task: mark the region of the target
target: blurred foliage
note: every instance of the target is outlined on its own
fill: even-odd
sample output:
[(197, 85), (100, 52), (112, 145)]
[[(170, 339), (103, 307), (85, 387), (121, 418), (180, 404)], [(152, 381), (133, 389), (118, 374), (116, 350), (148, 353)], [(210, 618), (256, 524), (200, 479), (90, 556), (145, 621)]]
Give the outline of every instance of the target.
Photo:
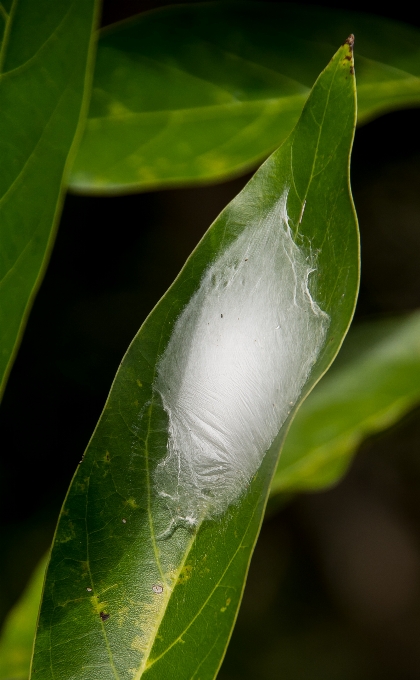
[(29, 673), (35, 630), (48, 556), (41, 560), (24, 591), (21, 598), (11, 611), (3, 628), (0, 640), (0, 680), (27, 680)]
[(296, 122), (315, 79), (340, 44), (353, 32), (356, 36), (356, 64), (359, 122), (364, 122), (386, 111), (420, 103), (420, 32), (412, 27), (376, 16), (309, 6), (303, 12), (299, 5), (286, 3), (226, 2), (218, 2), (167, 7), (104, 30), (100, 37), (89, 118), (70, 179), (71, 189), (86, 193), (122, 193), (166, 186), (217, 180), (241, 173), (257, 164), (284, 140)]
[(272, 484), (271, 494), (325, 488), (336, 482), (346, 471), (354, 453), (365, 438), (394, 424), (420, 401), (420, 313), (407, 318), (376, 320), (353, 326), (346, 339), (337, 359), (329, 372), (301, 406), (290, 428)]

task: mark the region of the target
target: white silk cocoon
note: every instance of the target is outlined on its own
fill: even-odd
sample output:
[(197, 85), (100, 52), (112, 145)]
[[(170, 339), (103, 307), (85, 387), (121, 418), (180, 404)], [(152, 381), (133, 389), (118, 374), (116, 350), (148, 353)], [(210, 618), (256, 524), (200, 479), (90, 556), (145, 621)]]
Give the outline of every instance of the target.
[(175, 523), (195, 524), (203, 518), (217, 517), (238, 499), (247, 486), (300, 394), (325, 339), (329, 319), (312, 298), (308, 288), (308, 277), (314, 270), (304, 252), (294, 243), (289, 227), (285, 193), (275, 209), (256, 224), (249, 225), (229, 247), (205, 271), (199, 287), (176, 321), (169, 343), (159, 362), (155, 387), (161, 396), (169, 421), (168, 454), (157, 467), (155, 477), (157, 492), (166, 498)]

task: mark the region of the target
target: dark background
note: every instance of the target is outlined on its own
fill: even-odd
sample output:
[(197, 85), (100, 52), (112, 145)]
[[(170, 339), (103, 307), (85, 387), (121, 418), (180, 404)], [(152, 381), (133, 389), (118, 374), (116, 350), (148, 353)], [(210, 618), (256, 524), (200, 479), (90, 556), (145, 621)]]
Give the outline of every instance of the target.
[[(230, 182), (200, 188), (171, 190), (112, 198), (67, 197), (50, 265), (36, 300), (0, 412), (0, 622), (20, 594), (34, 566), (49, 545), (63, 497), (103, 407), (112, 380), (125, 350), (145, 317), (171, 283), (190, 252), (215, 217), (248, 180), (248, 176)], [(266, 521), (256, 550), (238, 623), (220, 675), (221, 680), (251, 679), (360, 680), (418, 680), (420, 670), (420, 409), (390, 431), (364, 442), (346, 479), (328, 492), (297, 496), (279, 513)], [(420, 306), (420, 110), (414, 109), (386, 115), (357, 130), (352, 165), (352, 181), (362, 238), (362, 286), (355, 320), (406, 311)], [(353, 10), (369, 11), (420, 26), (415, 3), (400, 2), (385, 6), (370, 2), (352, 2)], [(107, 24), (130, 15), (170, 3), (129, 0), (105, 1), (102, 23)], [(313, 3), (348, 9), (344, 2)]]

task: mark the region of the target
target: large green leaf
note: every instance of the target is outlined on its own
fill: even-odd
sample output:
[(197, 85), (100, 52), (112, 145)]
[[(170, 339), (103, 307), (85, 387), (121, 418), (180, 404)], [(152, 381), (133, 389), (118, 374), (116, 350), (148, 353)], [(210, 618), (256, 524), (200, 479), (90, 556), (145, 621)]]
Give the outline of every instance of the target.
[(4, 626), (0, 639), (0, 680), (26, 680), (29, 676), (31, 656), (42, 587), (46, 569), (47, 557), (42, 559), (19, 601), (9, 614)]
[(89, 120), (71, 175), (71, 188), (76, 191), (90, 193), (118, 193), (186, 183), (218, 180), (243, 172), (258, 163), (283, 141), (295, 124), (316, 77), (345, 35), (356, 34), (359, 123), (386, 111), (420, 103), (420, 32), (415, 28), (375, 16), (292, 4), (235, 2), (224, 1), (164, 8), (108, 28), (101, 34)]
[[(284, 493), (323, 488), (335, 482), (344, 473), (349, 461), (362, 440), (369, 434), (383, 430), (393, 424), (420, 400), (420, 312), (407, 317), (369, 321), (352, 326), (332, 367), (303, 403), (293, 421), (284, 444), (280, 461), (273, 479), (271, 493), (275, 499), (280, 492)], [(18, 604), (9, 615), (0, 642), (0, 679), (27, 677), (34, 633), (45, 568), (45, 560), (43, 560)]]
[(345, 472), (353, 455), (362, 441), (369, 435), (387, 428), (396, 422), (420, 401), (420, 314), (416, 313), (408, 318), (393, 319), (366, 322), (352, 328), (332, 369), (312, 392), (299, 411), (289, 431), (272, 485), (272, 494), (325, 488), (336, 482)]
[[(393, 319), (368, 321), (351, 328), (332, 367), (301, 406), (294, 419), (284, 444), (279, 464), (272, 483), (271, 496), (276, 499), (279, 493), (322, 488), (335, 482), (343, 474), (351, 457), (364, 437), (391, 426), (414, 405), (420, 401), (420, 313), (411, 316)], [(20, 601), (8, 617), (0, 643), (0, 680), (27, 677), (35, 627), (42, 587), (45, 564), (43, 560)]]
[[(349, 157), (355, 125), (355, 99), (351, 46), (346, 42), (317, 81), (296, 128), (283, 146), (268, 159), (245, 188), (218, 217), (191, 256), (173, 285), (152, 312), (131, 345), (118, 372), (105, 408), (83, 460), (77, 470), (61, 514), (49, 564), (33, 660), (32, 679), (135, 680), (213, 678), (218, 671), (234, 623), (284, 433), (300, 401), (327, 369), (337, 352), (353, 312), (358, 287), (358, 231), (349, 188)], [(179, 499), (170, 501), (159, 493), (158, 475), (170, 468), (167, 457), (178, 441), (174, 436), (176, 419), (168, 421), (166, 399), (177, 398), (177, 390), (186, 381), (193, 391), (198, 386), (185, 378), (187, 360), (203, 379), (208, 368), (208, 381), (216, 371), (213, 406), (227, 416), (238, 437), (254, 421), (246, 451), (264, 430), (266, 413), (274, 413), (286, 390), (279, 389), (293, 365), (293, 377), (308, 365), (307, 344), (315, 343), (321, 325), (326, 334), (309, 376), (305, 373), (291, 405), (284, 404), (284, 423), (252, 476), (239, 477), (244, 465), (250, 461), (237, 449), (239, 463), (232, 474), (232, 451), (228, 455), (231, 466), (226, 469), (242, 492), (222, 505), (219, 489), (226, 490), (224, 472), (215, 486), (208, 474), (209, 496), (203, 487), (200, 496), (192, 478), (186, 481), (185, 468), (164, 478), (168, 487), (178, 478)], [(220, 431), (197, 421), (182, 432), (193, 441), (195, 448), (181, 449), (179, 456), (194, 453), (192, 465), (202, 461), (202, 452), (210, 444), (216, 445)], [(259, 384), (272, 357), (263, 339), (290, 346), (288, 360), (279, 374), (268, 374), (278, 396), (265, 397), (268, 383)], [(284, 319), (261, 340), (259, 325), (266, 313)], [(249, 324), (249, 333), (223, 333), (224, 322), (236, 328), (236, 313)], [(241, 386), (224, 394), (225, 374), (234, 369)], [(219, 345), (230, 343), (221, 365), (206, 360)], [(189, 503), (200, 511), (173, 525), (173, 513), (181, 513)], [(283, 266), (280, 269), (264, 266), (265, 258), (282, 254)], [(275, 302), (259, 315), (271, 288), (259, 283), (270, 280)], [(248, 390), (251, 355), (261, 357)], [(206, 518), (206, 505), (217, 501), (220, 514)], [(216, 304), (212, 326), (207, 321), (209, 298)], [(291, 333), (292, 319), (299, 318), (302, 334)], [(175, 381), (175, 397), (161, 383)], [(179, 334), (185, 319), (192, 325), (186, 335)], [(252, 408), (261, 408), (262, 419), (255, 422)], [(246, 347), (246, 365), (235, 363)], [(207, 336), (197, 345), (197, 327)], [(249, 403), (249, 418), (245, 420), (243, 403)], [(250, 349), (255, 334), (261, 342)], [(228, 310), (216, 306), (224, 300)], [(198, 407), (204, 391), (196, 395)]]
[(0, 397), (4, 388), (34, 296), (39, 285), (50, 252), (61, 207), (63, 178), (67, 178), (75, 135), (81, 115), (86, 114), (86, 96), (90, 89), (92, 53), (92, 35), (96, 14), (96, 0), (19, 0), (8, 0), (1, 5), (0, 19), (2, 38), (0, 57), (0, 154), (1, 158), (0, 181)]

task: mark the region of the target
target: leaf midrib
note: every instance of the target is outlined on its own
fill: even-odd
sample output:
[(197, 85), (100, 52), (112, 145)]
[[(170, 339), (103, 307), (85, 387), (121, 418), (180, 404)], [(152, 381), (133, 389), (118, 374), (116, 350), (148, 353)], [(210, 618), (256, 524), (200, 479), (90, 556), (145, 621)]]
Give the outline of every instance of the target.
[[(213, 586), (208, 595), (196, 613), (192, 618), (187, 626), (183, 630), (168, 646), (161, 654), (149, 661), (146, 656), (138, 673), (133, 680), (140, 680), (142, 674), (150, 668), (167, 654), (174, 646), (180, 642), (185, 634), (201, 614), (213, 596), (230, 567), (234, 561), (240, 550), (246, 547), (243, 543), (243, 539), (245, 536), (254, 517), (256, 509), (255, 504), (253, 510), (243, 531), (241, 539), (237, 548), (220, 576)], [(192, 538), (185, 553), (184, 558), (177, 573), (178, 578), (196, 540), (198, 531), (202, 525), (202, 522), (197, 528), (197, 532)], [(156, 629), (157, 632), (163, 619), (169, 604), (170, 599), (169, 597), (164, 608), (162, 616)], [(150, 648), (149, 655), (151, 650)]]
[[(147, 654), (145, 655), (138, 673), (133, 680), (139, 680), (145, 671), (152, 667), (155, 663), (161, 659), (178, 643), (200, 615), (212, 597), (240, 550), (243, 546), (242, 541), (247, 532), (255, 513), (255, 505), (247, 523), (243, 531), (241, 540), (237, 548), (217, 581), (213, 586), (210, 592), (204, 602), (184, 630), (170, 644), (160, 655), (153, 659), (149, 660), (150, 653), (153, 645), (154, 637), (151, 641), (151, 645)], [(321, 122), (319, 124), (319, 131), (310, 176), (302, 204), (305, 202), (313, 177), (314, 170), (317, 158), (320, 140), (325, 117), (329, 102), (330, 94), (340, 62), (337, 62), (335, 70), (329, 86)], [(177, 580), (196, 539), (196, 533), (192, 539), (184, 555), (184, 558), (177, 572)], [(161, 615), (158, 619), (155, 630), (158, 631), (167, 609), (170, 599), (170, 593), (167, 600), (161, 610)], [(291, 168), (293, 173), (293, 163)]]

